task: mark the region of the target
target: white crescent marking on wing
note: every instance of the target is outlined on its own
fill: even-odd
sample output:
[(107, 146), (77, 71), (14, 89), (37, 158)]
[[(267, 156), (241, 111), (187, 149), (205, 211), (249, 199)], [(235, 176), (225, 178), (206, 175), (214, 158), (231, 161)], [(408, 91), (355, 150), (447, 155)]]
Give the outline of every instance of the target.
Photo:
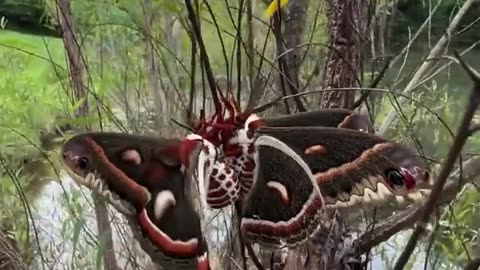
[(186, 241), (178, 240), (172, 240), (172, 238), (166, 234), (161, 230), (152, 222), (148, 216), (148, 215), (145, 210), (140, 214), (145, 216), (145, 219), (149, 226), (153, 228), (155, 231), (155, 232), (159, 234), (166, 239), (175, 245), (185, 246), (190, 245), (198, 245), (198, 241), (196, 238), (192, 238)]
[[(267, 135), (262, 135), (255, 140), (254, 145), (257, 146), (269, 146), (276, 149), (280, 150), (296, 161), (298, 165), (302, 168), (304, 172), (310, 179), (313, 185), (313, 189), (318, 193), (323, 205), (325, 204), (322, 194), (312, 173), (311, 170), (302, 158), (297, 154), (289, 147), (286, 144), (275, 138)], [(260, 165), (258, 158), (258, 153), (255, 157), (255, 163)], [(257, 176), (256, 171), (259, 166), (255, 166), (255, 177)], [(256, 183), (255, 180), (253, 186), (252, 184), (252, 189), (255, 187), (253, 187)]]
[[(319, 199), (322, 205), (322, 209), (316, 209), (318, 215), (323, 216), (325, 213), (325, 202), (323, 197), (310, 169), (303, 159), (284, 143), (273, 137), (266, 135), (262, 135), (255, 140), (254, 145), (255, 147), (264, 146), (269, 146), (281, 151), (293, 159), (300, 166), (310, 179), (314, 191), (312, 192), (300, 211), (296, 216), (287, 221), (274, 222), (263, 220), (264, 221), (259, 221), (254, 218), (243, 218), (241, 222), (241, 226), (252, 224), (262, 224), (270, 226), (289, 226), (293, 222), (297, 221), (299, 217), (305, 215), (307, 208), (306, 206), (311, 205), (313, 201)], [(258, 152), (257, 150), (254, 159), (256, 165), (254, 171), (254, 181), (252, 186), (252, 190), (257, 183), (257, 170), (260, 165)], [(320, 223), (311, 233), (311, 235), (317, 232), (322, 226), (326, 226), (324, 223), (324, 216), (319, 218)], [(303, 243), (306, 239), (299, 241)], [(248, 194), (246, 199), (248, 201)]]
[(137, 150), (133, 149), (128, 149), (122, 153), (122, 160), (133, 163), (135, 165), (139, 165), (142, 163), (142, 159), (139, 152)]
[(268, 187), (276, 190), (280, 193), (282, 197), (281, 200), (285, 202), (289, 202), (290, 200), (288, 192), (285, 186), (282, 184), (278, 182), (274, 181), (269, 181), (267, 184)]
[(164, 216), (166, 212), (170, 207), (174, 207), (176, 204), (175, 196), (172, 192), (168, 190), (165, 190), (158, 193), (155, 199), (153, 208), (155, 217), (160, 220), (162, 216)]

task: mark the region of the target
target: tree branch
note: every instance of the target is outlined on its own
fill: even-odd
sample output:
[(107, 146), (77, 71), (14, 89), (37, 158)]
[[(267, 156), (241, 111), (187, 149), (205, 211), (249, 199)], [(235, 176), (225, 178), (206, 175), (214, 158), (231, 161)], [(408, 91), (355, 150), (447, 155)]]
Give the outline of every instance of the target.
[(425, 226), (429, 219), (431, 213), (433, 212), (438, 200), (440, 199), (441, 192), (459, 155), (470, 134), (469, 129), (476, 110), (480, 104), (480, 75), (463, 61), (457, 52), (455, 55), (461, 65), (474, 83), (470, 96), (467, 107), (452, 146), (442, 168), (430, 195), (424, 207), (420, 211), (417, 225), (410, 238), (404, 250), (400, 256), (394, 268), (395, 270), (399, 270), (404, 268), (415, 248), (418, 240), (425, 230)]
[[(391, 58), (387, 58), (387, 59), (382, 67), (382, 68), (378, 74), (372, 81), (368, 88), (376, 88), (377, 86), (383, 78), (386, 72), (390, 66)], [(362, 93), (361, 97), (356, 101), (350, 109), (353, 110), (357, 108), (365, 101), (366, 101), (369, 96), (371, 92), (372, 91), (367, 91)]]
[(192, 28), (192, 32), (194, 33), (200, 52), (200, 59), (205, 69), (205, 71), (211, 92), (215, 107), (217, 113), (221, 113), (220, 103), (217, 91), (216, 81), (210, 64), (208, 56), (202, 36), (199, 23), (195, 14), (192, 4), (190, 0), (184, 0), (188, 11), (188, 17), (190, 21)]
[[(444, 35), (440, 39), (432, 49), (426, 59), (430, 59), (437, 58), (440, 54), (446, 43), (450, 40), (451, 34), (457, 27), (464, 16), (476, 0), (467, 0), (459, 10), (446, 30)], [(408, 84), (402, 92), (403, 94), (407, 94), (414, 90), (416, 85), (427, 72), (428, 68), (435, 62), (433, 61), (424, 61), (412, 78)], [(396, 117), (396, 111), (393, 109), (388, 112), (388, 114), (381, 125), (378, 134), (381, 135), (385, 133), (385, 132), (394, 121)], [(405, 100), (404, 98), (398, 98), (397, 102), (400, 106)]]

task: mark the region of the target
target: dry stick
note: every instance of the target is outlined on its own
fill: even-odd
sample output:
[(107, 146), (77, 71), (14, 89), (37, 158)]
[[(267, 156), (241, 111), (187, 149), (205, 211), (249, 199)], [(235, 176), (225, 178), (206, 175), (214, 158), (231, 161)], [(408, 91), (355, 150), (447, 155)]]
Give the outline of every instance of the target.
[[(379, 73), (372, 81), (368, 88), (375, 88), (380, 82), (383, 78), (390, 65), (391, 58), (387, 58), (387, 59)], [(362, 93), (361, 97), (356, 101), (350, 109), (353, 110), (357, 108), (365, 101), (366, 101), (369, 96), (371, 92), (372, 91), (367, 91), (363, 93)]]
[(245, 243), (246, 248), (249, 255), (252, 260), (252, 261), (257, 268), (259, 270), (266, 270), (261, 263), (256, 255), (255, 251), (253, 249), (252, 245), (249, 243)]
[(188, 11), (188, 16), (192, 26), (192, 30), (195, 36), (200, 50), (200, 54), (201, 62), (203, 63), (205, 71), (211, 92), (215, 107), (216, 113), (221, 113), (220, 101), (218, 96), (216, 83), (211, 67), (201, 33), (199, 23), (195, 15), (195, 12), (193, 8), (192, 4), (190, 0), (184, 0)]
[(455, 139), (434, 186), (432, 190), (431, 194), (419, 215), (419, 219), (417, 225), (410, 238), (404, 250), (400, 256), (394, 268), (396, 270), (400, 270), (404, 268), (414, 250), (419, 239), (425, 230), (425, 227), (429, 219), (431, 213), (433, 212), (442, 190), (453, 167), (466, 141), (471, 133), (470, 130), (470, 126), (476, 110), (480, 104), (480, 75), (463, 61), (458, 53), (455, 53), (455, 55), (461, 65), (474, 83), (468, 104), (461, 123), (458, 129)]
[(412, 38), (410, 38), (408, 43), (407, 44), (397, 56), (392, 60), (391, 65), (392, 66), (411, 48), (413, 44), (417, 39), (429, 23), (428, 23), (431, 19), (431, 18), (436, 12), (438, 8), (442, 3), (442, 1), (438, 1), (437, 5), (433, 8), (431, 13), (428, 18), (426, 18), (422, 24), (415, 33)]
[[(440, 55), (442, 50), (447, 42), (450, 38), (452, 33), (457, 27), (461, 20), (476, 0), (467, 0), (463, 5), (454, 18), (446, 30), (445, 33), (431, 50), (427, 58), (428, 59), (436, 58)], [(416, 85), (418, 81), (420, 81), (431, 65), (433, 61), (425, 61), (416, 72), (413, 77), (405, 88), (402, 93), (407, 94), (414, 90)], [(381, 125), (378, 134), (382, 136), (385, 132), (394, 121), (396, 117), (396, 112), (394, 108), (392, 108)], [(400, 98), (397, 101), (400, 106), (406, 99)]]

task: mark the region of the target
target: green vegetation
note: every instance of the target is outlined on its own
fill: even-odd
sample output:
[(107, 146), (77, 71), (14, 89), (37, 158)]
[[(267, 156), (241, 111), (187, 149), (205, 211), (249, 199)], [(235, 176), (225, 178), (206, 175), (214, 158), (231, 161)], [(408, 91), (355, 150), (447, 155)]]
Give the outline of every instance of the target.
[[(58, 143), (51, 143), (61, 135), (56, 132), (56, 126), (75, 125), (87, 122), (100, 123), (105, 130), (125, 130), (140, 133), (153, 133), (155, 129), (166, 135), (185, 133), (169, 121), (171, 117), (182, 120), (184, 109), (184, 99), (190, 88), (191, 43), (189, 33), (185, 29), (184, 6), (175, 1), (163, 0), (151, 1), (155, 17), (152, 26), (152, 41), (141, 33), (146, 25), (140, 1), (121, 0), (117, 1), (97, 1), (72, 1), (72, 9), (79, 33), (78, 38), (88, 65), (91, 119), (70, 120), (75, 108), (71, 103), (68, 67), (62, 39), (15, 32), (8, 30), (0, 30), (0, 191), (0, 231), (6, 232), (14, 238), (25, 259), (41, 269), (34, 231), (19, 190), (23, 190), (37, 222), (53, 223), (58, 230), (52, 240), (48, 240), (45, 232), (37, 226), (42, 252), (46, 265), (53, 265), (56, 257), (65, 255), (68, 265), (63, 269), (100, 269), (102, 242), (94, 237), (91, 202), (84, 192), (73, 185), (59, 186), (58, 179)], [(411, 98), (420, 102), (411, 102), (402, 109), (407, 118), (388, 132), (387, 137), (414, 144), (413, 136), (419, 141), (425, 154), (435, 160), (444, 159), (453, 137), (434, 115), (438, 115), (454, 132), (464, 107), (468, 82), (456, 65), (452, 67), (421, 86)], [(479, 252), (480, 241), (479, 194), (475, 188), (464, 190), (461, 197), (443, 212), (430, 259), (447, 270), (467, 262), (465, 246), (474, 254)], [(237, 67), (233, 57), (235, 45), (235, 28), (225, 9), (225, 2), (230, 3), (233, 20), (236, 21), (237, 1), (210, 1), (220, 29), (221, 40), (206, 5), (201, 5), (202, 29), (215, 74), (224, 77), (230, 76), (235, 83)], [(162, 91), (169, 101), (165, 106), (169, 115), (160, 115), (156, 112), (149, 84), (149, 71), (144, 62), (148, 41), (153, 43)], [(386, 76), (384, 88), (396, 84), (393, 90), (398, 91), (404, 86), (426, 52), (425, 42), (413, 48), (400, 77), (396, 78), (401, 63), (393, 67)], [(325, 18), (321, 14), (314, 28), (317, 5), (311, 1), (306, 36), (312, 37), (311, 44), (318, 44), (326, 40)], [(425, 5), (421, 10), (411, 7), (412, 1), (400, 1), (401, 7), (409, 7), (401, 11), (412, 15), (396, 17), (395, 31), (406, 29), (405, 24), (419, 26), (412, 18), (425, 18)], [(319, 60), (320, 45), (312, 45), (307, 54), (300, 76), (305, 82)], [(434, 19), (443, 30), (451, 11), (458, 1), (448, 1), (442, 7), (444, 11)], [(261, 53), (267, 31), (264, 23), (256, 20), (254, 24), (257, 33), (256, 48)], [(391, 107), (391, 96), (385, 96), (378, 103), (377, 125)], [(49, 206), (63, 213), (61, 221), (38, 215), (38, 209)], [(468, 143), (465, 153), (480, 154), (480, 137), (477, 133)], [(456, 41), (467, 46), (480, 39), (478, 31), (470, 30), (468, 37), (457, 37)], [(273, 63), (275, 48), (271, 33), (264, 57)], [(478, 49), (469, 54), (475, 67), (479, 67), (480, 53)], [(262, 18), (264, 5), (259, 1), (255, 1), (255, 16)], [(471, 22), (480, 12), (480, 4), (465, 19), (465, 23)], [(0, 1), (0, 14), (15, 1)], [(201, 72), (196, 68), (196, 87), (202, 88)], [(60, 196), (55, 201), (56, 205), (49, 205), (50, 196), (56, 192)], [(244, 53), (241, 67), (247, 74), (247, 57)], [(319, 87), (320, 76), (313, 78), (312, 90)], [(167, 120), (165, 126), (158, 127), (153, 123), (159, 119)], [(388, 251), (383, 260), (387, 265), (394, 255)], [(406, 34), (392, 35), (392, 40), (405, 40)], [(262, 72), (266, 74), (273, 68), (265, 62)], [(211, 249), (219, 250), (225, 247), (221, 243)], [(226, 58), (222, 50), (222, 42), (226, 49)], [(122, 247), (128, 245), (117, 239)], [(245, 19), (241, 29), (246, 29)], [(224, 63), (228, 58), (229, 66)]]

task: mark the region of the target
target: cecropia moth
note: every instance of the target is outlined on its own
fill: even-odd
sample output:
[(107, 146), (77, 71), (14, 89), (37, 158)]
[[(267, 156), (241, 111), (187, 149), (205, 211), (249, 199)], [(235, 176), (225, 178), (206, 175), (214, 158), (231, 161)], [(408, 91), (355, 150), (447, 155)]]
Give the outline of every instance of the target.
[(305, 241), (319, 229), (328, 226), (329, 221), (325, 213), (326, 209), (350, 208), (381, 202), (388, 196), (406, 196), (414, 193), (420, 185), (429, 185), (429, 175), (422, 160), (406, 147), (372, 134), (373, 127), (365, 116), (343, 109), (323, 110), (273, 118), (259, 118), (255, 114), (237, 113), (235, 106), (223, 101), (229, 115), (215, 115), (211, 121), (201, 121), (196, 127), (196, 133), (186, 136), (183, 140), (130, 135), (118, 133), (89, 133), (78, 135), (67, 142), (63, 149), (64, 162), (79, 182), (103, 196), (121, 212), (134, 218), (134, 222), (148, 241), (142, 245), (161, 266), (208, 268), (207, 246), (201, 232), (199, 217), (195, 211), (187, 188), (192, 181), (198, 182), (204, 205), (219, 209), (238, 202), (241, 206), (241, 229), (247, 241), (275, 247), (283, 245), (293, 247)]
[[(203, 147), (200, 152), (197, 165), (198, 177), (205, 204), (213, 208), (221, 208), (234, 202), (242, 202), (241, 227), (248, 241), (275, 246), (286, 245), (292, 247), (305, 241), (320, 228), (328, 223), (323, 213), (327, 209), (350, 208), (383, 201), (387, 196), (407, 196), (415, 193), (418, 186), (429, 186), (430, 176), (423, 161), (406, 147), (372, 134), (374, 128), (366, 116), (343, 109), (328, 109), (271, 118), (261, 118), (253, 113), (240, 112), (236, 103), (221, 97), (216, 113), (207, 121), (203, 115), (195, 126), (195, 133), (187, 136), (181, 143), (188, 146), (193, 142), (201, 142)], [(187, 147), (182, 147), (188, 152), (181, 155), (189, 156)]]
[[(207, 245), (201, 231), (200, 218), (194, 209), (194, 205), (189, 195), (189, 188), (191, 181), (191, 174), (183, 167), (178, 156), (180, 144), (180, 140), (156, 138), (115, 133), (88, 133), (75, 136), (66, 142), (62, 149), (63, 160), (69, 172), (77, 182), (91, 189), (102, 196), (119, 211), (127, 216), (136, 238), (150, 257), (164, 269), (193, 269), (204, 270), (209, 269)], [(193, 145), (190, 150), (194, 152)]]

